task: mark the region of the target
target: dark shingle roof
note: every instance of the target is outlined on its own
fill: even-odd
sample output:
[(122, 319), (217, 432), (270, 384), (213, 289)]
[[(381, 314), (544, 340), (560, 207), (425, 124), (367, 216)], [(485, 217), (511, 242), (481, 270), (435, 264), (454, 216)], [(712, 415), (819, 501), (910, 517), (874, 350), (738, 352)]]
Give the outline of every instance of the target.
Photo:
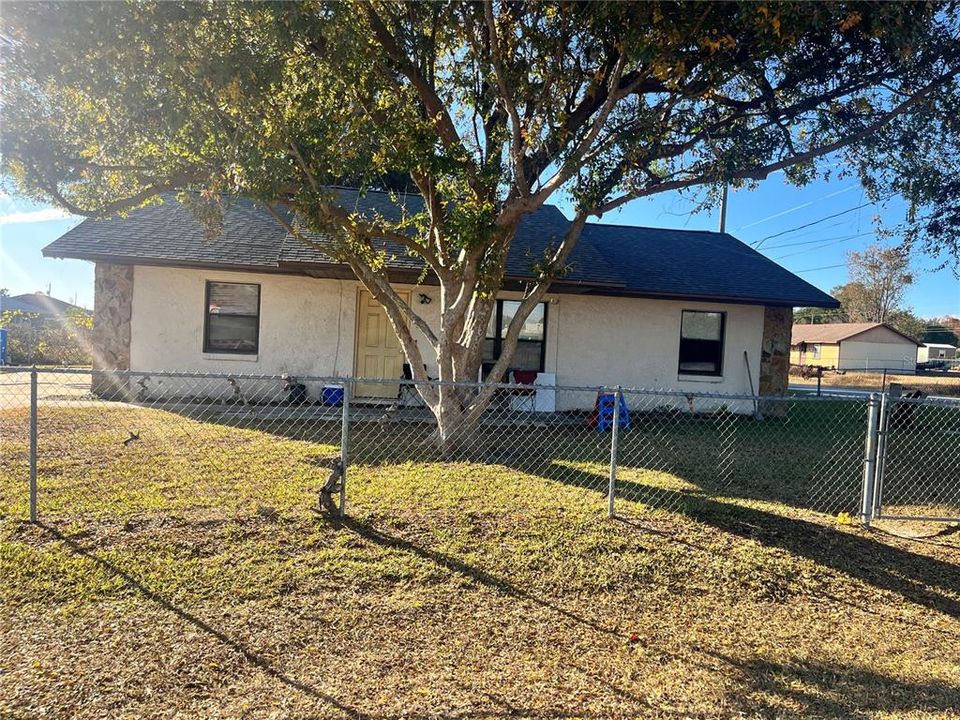
[(276, 268), (285, 231), (263, 208), (246, 199), (238, 199), (231, 202), (223, 218), (223, 234), (213, 241), (206, 239), (204, 228), (189, 208), (176, 201), (174, 196), (165, 196), (162, 204), (151, 205), (132, 212), (128, 217), (103, 220), (87, 219), (44, 248), (44, 255), (54, 257), (72, 257), (86, 259), (109, 259), (115, 262), (151, 261), (158, 264), (205, 265)]
[[(779, 305), (837, 307), (837, 301), (728, 234), (588, 223), (569, 259), (569, 270), (562, 280), (562, 286), (579, 285), (581, 290), (612, 294), (718, 300)], [(311, 268), (312, 274), (322, 274), (322, 267), (335, 263), (323, 250), (305, 244), (282, 229), (266, 210), (245, 199), (232, 201), (224, 214), (224, 232), (218, 240), (206, 240), (203, 227), (188, 209), (169, 196), (164, 203), (137, 210), (126, 219), (86, 220), (43, 249), (46, 256), (122, 262), (243, 268), (296, 272)], [(531, 277), (531, 266), (562, 238), (570, 223), (556, 207), (546, 206), (522, 220), (506, 263), (506, 278), (517, 280)], [(422, 211), (422, 199), (415, 195), (402, 196), (395, 202), (388, 193), (338, 189), (338, 202), (344, 207), (397, 220), (404, 211), (413, 214)], [(424, 263), (394, 243), (383, 243), (392, 269), (421, 271)], [(307, 236), (322, 245), (326, 237), (313, 233)]]
[(587, 224), (580, 241), (593, 246), (605, 257), (616, 258), (627, 291), (638, 294), (731, 299), (754, 298), (770, 304), (822, 306), (835, 307), (839, 305), (831, 297), (748, 246), (729, 234), (706, 231), (692, 231), (600, 224)]
[(0, 296), (0, 312), (13, 311), (50, 316), (56, 316), (65, 315), (71, 312), (89, 313), (85, 309), (65, 301), (60, 300), (40, 292), (10, 296)]

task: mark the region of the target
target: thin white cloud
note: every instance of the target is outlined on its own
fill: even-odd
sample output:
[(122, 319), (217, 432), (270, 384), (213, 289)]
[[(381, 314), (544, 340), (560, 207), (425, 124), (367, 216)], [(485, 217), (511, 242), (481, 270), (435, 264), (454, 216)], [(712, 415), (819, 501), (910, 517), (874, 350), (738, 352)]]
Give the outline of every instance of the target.
[(17, 224), (35, 223), (58, 220), (69, 219), (73, 217), (70, 213), (58, 208), (45, 208), (40, 210), (21, 212), (16, 212), (0, 215), (0, 225)]

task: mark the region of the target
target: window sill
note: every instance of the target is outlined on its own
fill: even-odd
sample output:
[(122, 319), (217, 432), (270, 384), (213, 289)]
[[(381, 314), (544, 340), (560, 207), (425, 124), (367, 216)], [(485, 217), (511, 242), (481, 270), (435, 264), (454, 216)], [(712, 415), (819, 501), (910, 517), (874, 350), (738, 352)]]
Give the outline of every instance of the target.
[(680, 374), (678, 377), (678, 381), (683, 382), (710, 383), (720, 383), (725, 379), (721, 376), (697, 375), (688, 375)]
[(258, 354), (224, 353), (216, 353), (202, 352), (202, 358), (206, 360), (230, 361), (251, 362), (257, 362), (259, 358)]

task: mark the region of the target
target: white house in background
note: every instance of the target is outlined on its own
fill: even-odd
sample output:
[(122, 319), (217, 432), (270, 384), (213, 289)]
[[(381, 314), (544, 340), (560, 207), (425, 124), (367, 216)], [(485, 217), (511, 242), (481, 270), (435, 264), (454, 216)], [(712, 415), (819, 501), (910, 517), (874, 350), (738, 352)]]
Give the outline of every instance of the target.
[[(101, 367), (136, 370), (400, 378), (405, 363), (383, 310), (358, 283), (349, 268), (287, 234), (266, 211), (245, 200), (233, 200), (225, 213), (222, 237), (210, 242), (189, 210), (170, 196), (164, 202), (131, 213), (126, 219), (83, 221), (43, 250), (47, 257), (86, 259), (96, 263), (95, 335)], [(570, 385), (615, 384), (691, 392), (778, 393), (786, 390), (793, 306), (837, 307), (834, 299), (727, 234), (588, 223), (570, 259), (568, 274), (557, 282), (525, 327), (511, 371), (535, 373), (539, 383)], [(557, 208), (548, 205), (524, 220), (514, 241), (485, 350), (487, 363), (493, 363), (500, 350), (500, 339), (536, 259), (567, 230), (568, 222)], [(439, 326), (438, 286), (416, 259), (388, 246), (390, 280), (432, 327)], [(345, 205), (395, 216), (401, 210), (386, 193), (339, 189)], [(419, 196), (402, 199), (408, 211), (422, 206)], [(359, 394), (376, 395), (379, 389), (372, 384)], [(437, 371), (428, 359), (428, 373)]]
[(952, 360), (957, 358), (957, 347), (952, 345), (936, 343), (926, 343), (919, 346), (917, 352), (917, 363), (941, 360)]
[(793, 325), (790, 358), (791, 365), (817, 366), (841, 370), (892, 371), (911, 374), (915, 372), (918, 342), (889, 325), (882, 323), (822, 323)]

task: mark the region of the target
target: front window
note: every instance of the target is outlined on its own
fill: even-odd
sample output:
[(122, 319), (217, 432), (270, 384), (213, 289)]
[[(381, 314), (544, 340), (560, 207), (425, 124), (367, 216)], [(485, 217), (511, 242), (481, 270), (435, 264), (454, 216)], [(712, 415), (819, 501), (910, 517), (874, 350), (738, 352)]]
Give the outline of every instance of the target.
[(722, 372), (723, 344), (724, 338), (725, 313), (683, 310), (682, 314), (679, 350), (679, 374), (720, 376)]
[(258, 350), (260, 298), (260, 285), (240, 283), (208, 281), (206, 285), (206, 314), (203, 351), (215, 353), (255, 354)]
[[(538, 303), (531, 312), (522, 327), (510, 367), (514, 370), (524, 370), (540, 372), (544, 370), (545, 347), (546, 303)], [(520, 301), (498, 300), (489, 322), (484, 345), (483, 361), (487, 365), (494, 363), (499, 358), (502, 351), (502, 344), (507, 334), (508, 328), (520, 305)]]

